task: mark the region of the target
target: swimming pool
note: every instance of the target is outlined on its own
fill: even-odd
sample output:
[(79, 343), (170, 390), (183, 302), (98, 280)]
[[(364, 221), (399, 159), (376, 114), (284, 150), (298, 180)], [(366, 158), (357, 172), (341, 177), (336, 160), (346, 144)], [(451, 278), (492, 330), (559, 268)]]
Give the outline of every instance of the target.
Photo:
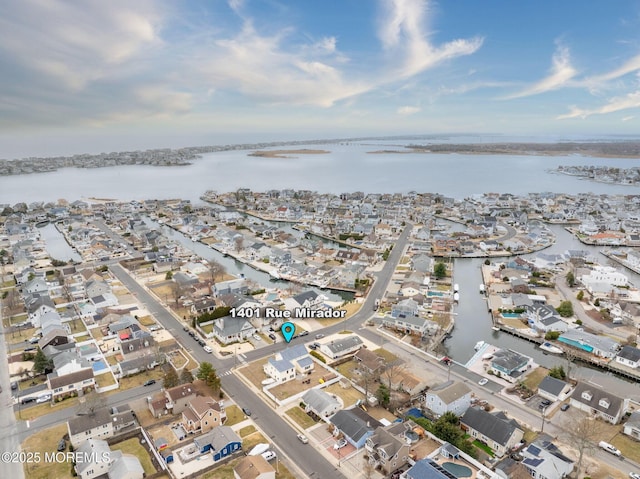
[(521, 315), (518, 313), (501, 313), (501, 316), (504, 318), (519, 318)]
[(472, 470), (468, 467), (463, 465), (457, 464), (450, 462), (445, 462), (440, 466), (452, 474), (459, 478), (464, 478), (473, 476)]

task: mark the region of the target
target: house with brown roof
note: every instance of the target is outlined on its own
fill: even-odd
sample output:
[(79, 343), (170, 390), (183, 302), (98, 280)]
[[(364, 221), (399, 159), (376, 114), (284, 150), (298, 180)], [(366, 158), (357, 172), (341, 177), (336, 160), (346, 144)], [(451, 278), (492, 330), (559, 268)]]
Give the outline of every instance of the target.
[(57, 397), (67, 397), (73, 395), (91, 391), (95, 387), (95, 383), (93, 369), (89, 367), (59, 377), (56, 372), (47, 375), (47, 386), (52, 392), (52, 400), (55, 401)]
[(182, 422), (184, 427), (187, 432), (197, 432), (205, 433), (211, 430), (212, 428), (223, 424), (226, 419), (226, 413), (224, 407), (221, 402), (215, 401), (210, 397), (198, 396), (190, 401), (186, 409), (182, 411)]
[(164, 392), (167, 402), (166, 408), (171, 411), (174, 414), (180, 414), (188, 407), (190, 402), (196, 398), (196, 391), (192, 383), (188, 383), (164, 390)]
[(262, 455), (258, 455), (252, 456), (247, 456), (240, 460), (234, 469), (234, 479), (275, 479), (275, 470)]
[(384, 363), (385, 361), (383, 357), (366, 348), (360, 348), (354, 356), (354, 358), (358, 364), (357, 369), (366, 374), (370, 374), (375, 375), (380, 373), (384, 368)]

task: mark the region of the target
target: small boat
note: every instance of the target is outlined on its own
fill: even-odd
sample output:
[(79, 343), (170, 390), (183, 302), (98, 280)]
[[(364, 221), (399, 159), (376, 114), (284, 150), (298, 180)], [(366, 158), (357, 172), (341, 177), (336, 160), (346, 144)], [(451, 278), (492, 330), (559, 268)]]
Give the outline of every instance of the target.
[(275, 270), (273, 270), (269, 272), (269, 274), (271, 277), (271, 279), (276, 280), (281, 279), (281, 277), (277, 271)]
[(493, 358), (494, 357), (493, 353), (487, 353), (483, 355), (482, 356), (482, 360), (489, 360)]
[(454, 302), (459, 302), (459, 293), (455, 292), (457, 293), (454, 293), (453, 298)]
[(539, 346), (541, 350), (546, 351), (550, 353), (557, 354), (563, 354), (563, 350), (549, 342), (544, 342)]
[(39, 221), (34, 225), (38, 228), (41, 228), (48, 225), (51, 222), (48, 220), (41, 220), (43, 221)]
[(500, 328), (497, 326), (493, 326), (491, 329), (494, 331), (500, 331)]
[(484, 284), (480, 284), (479, 289), (480, 294), (484, 294), (485, 292), (485, 288)]
[(478, 341), (474, 347), (474, 350), (477, 351), (482, 348), (485, 344), (485, 342), (483, 341)]
[(454, 292), (458, 292), (459, 290), (459, 285), (456, 283), (453, 288)]

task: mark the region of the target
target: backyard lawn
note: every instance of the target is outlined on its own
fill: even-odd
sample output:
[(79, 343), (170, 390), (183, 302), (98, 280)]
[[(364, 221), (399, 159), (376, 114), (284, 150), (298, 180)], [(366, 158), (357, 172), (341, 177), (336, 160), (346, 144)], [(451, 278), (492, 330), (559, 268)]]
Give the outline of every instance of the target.
[(231, 426), (239, 423), (245, 419), (245, 415), (236, 404), (225, 407), (225, 411), (227, 416), (227, 419), (224, 424), (227, 426)]
[(531, 391), (536, 391), (538, 387), (541, 382), (548, 374), (549, 370), (543, 367), (538, 367), (533, 371), (526, 376), (523, 382)]
[[(58, 441), (67, 433), (67, 427), (65, 423), (38, 432), (28, 437), (22, 444), (22, 448), (24, 452), (38, 452), (41, 457), (44, 457), (45, 452), (50, 453), (57, 450)], [(72, 464), (67, 462), (46, 462), (43, 460), (37, 463), (24, 464), (25, 477), (28, 479), (41, 479), (71, 477)]]
[(286, 411), (286, 414), (294, 420), (302, 429), (306, 429), (316, 424), (316, 423), (303, 409), (297, 406)]
[(355, 404), (359, 400), (364, 400), (364, 395), (354, 388), (350, 387), (346, 389), (342, 388), (339, 383), (336, 383), (324, 389), (328, 394), (334, 394), (342, 399), (345, 408)]
[(111, 446), (111, 450), (121, 450), (123, 453), (135, 455), (140, 461), (146, 476), (152, 475), (156, 472), (148, 452), (140, 443), (137, 436)]

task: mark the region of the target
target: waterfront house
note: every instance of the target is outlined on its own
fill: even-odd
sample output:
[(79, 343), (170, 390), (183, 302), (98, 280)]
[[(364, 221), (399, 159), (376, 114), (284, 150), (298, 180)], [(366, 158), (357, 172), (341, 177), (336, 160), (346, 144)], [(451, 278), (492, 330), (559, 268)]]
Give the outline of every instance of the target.
[(502, 349), (495, 352), (494, 353), (490, 363), (490, 370), (497, 376), (513, 383), (517, 381), (522, 377), (523, 373), (530, 368), (529, 362), (530, 358), (510, 349)]
[(417, 317), (419, 314), (419, 305), (414, 299), (409, 298), (398, 302), (392, 306), (391, 315), (394, 318), (398, 318)]
[(425, 396), (425, 408), (429, 410), (438, 417), (447, 412), (451, 412), (459, 416), (463, 415), (470, 406), (471, 402), (471, 390), (467, 385), (461, 382), (451, 380), (435, 386), (428, 390)]
[(632, 413), (624, 424), (623, 433), (635, 439), (636, 440), (640, 440), (640, 411), (636, 411)]
[(235, 279), (216, 283), (211, 287), (212, 293), (217, 297), (228, 294), (236, 294), (243, 295), (247, 294), (249, 290), (247, 282), (244, 278)]
[(620, 343), (605, 336), (596, 335), (575, 329), (570, 329), (559, 336), (558, 341), (562, 342), (580, 350), (585, 351), (598, 357), (607, 358), (614, 358), (620, 348)]
[(311, 389), (302, 396), (302, 400), (305, 405), (305, 412), (310, 413), (321, 419), (326, 420), (337, 412), (342, 406), (335, 395), (331, 395), (320, 389)]
[(461, 426), (470, 436), (481, 441), (491, 448), (497, 456), (502, 456), (505, 454), (523, 438), (524, 432), (516, 421), (512, 419), (508, 419), (502, 410), (492, 413), (487, 412), (482, 409), (472, 407), (468, 409), (460, 419)]
[(530, 328), (544, 334), (551, 331), (564, 332), (568, 330), (568, 324), (564, 321), (562, 319), (556, 309), (549, 305), (545, 304), (534, 303), (534, 304), (524, 306), (526, 317)]
[(457, 477), (442, 467), (432, 459), (428, 458), (424, 458), (416, 462), (401, 477), (404, 479), (456, 479)]
[(591, 384), (579, 382), (571, 395), (570, 403), (574, 407), (613, 424), (618, 424), (628, 409), (629, 403), (629, 398), (621, 398), (608, 391), (605, 391)]
[(640, 349), (625, 344), (615, 357), (616, 362), (629, 367), (636, 369), (640, 367)]

